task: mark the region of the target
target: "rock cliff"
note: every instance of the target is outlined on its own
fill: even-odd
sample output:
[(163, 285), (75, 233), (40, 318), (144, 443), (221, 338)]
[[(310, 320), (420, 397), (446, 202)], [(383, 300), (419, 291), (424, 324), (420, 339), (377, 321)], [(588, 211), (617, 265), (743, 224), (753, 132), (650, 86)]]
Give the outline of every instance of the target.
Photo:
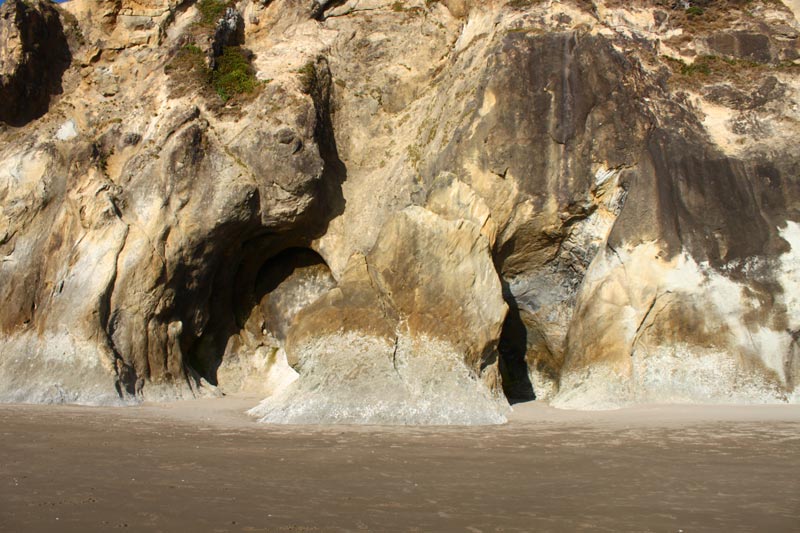
[(252, 413), (267, 422), (313, 422), (466, 424), (503, 422), (509, 401), (538, 398), (562, 407), (611, 408), (637, 402), (797, 402), (800, 369), (800, 5), (769, 0), (638, 1), (462, 0), (273, 0), (269, 1), (75, 0), (57, 6), (44, 0), (6, 0), (0, 17), (0, 401), (104, 404), (247, 391), (266, 398)]

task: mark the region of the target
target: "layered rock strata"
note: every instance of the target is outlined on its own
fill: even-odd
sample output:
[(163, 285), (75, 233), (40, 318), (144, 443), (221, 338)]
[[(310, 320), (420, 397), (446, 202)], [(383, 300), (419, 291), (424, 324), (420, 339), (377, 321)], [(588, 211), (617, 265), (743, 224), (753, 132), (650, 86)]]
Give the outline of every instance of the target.
[[(692, 2), (692, 9), (657, 1), (394, 2), (379, 0), (174, 3), (162, 0), (134, 3), (75, 0), (61, 6), (8, 0), (0, 11), (0, 90), (4, 98), (0, 147), (0, 397), (5, 401), (117, 403), (245, 390), (266, 397), (253, 413), (269, 422), (430, 423), (502, 423), (507, 400), (538, 398), (562, 407), (607, 408), (638, 402), (797, 402), (799, 313), (798, 289), (800, 134), (799, 26), (792, 9), (778, 2)], [(234, 49), (224, 69), (218, 62), (226, 47)]]

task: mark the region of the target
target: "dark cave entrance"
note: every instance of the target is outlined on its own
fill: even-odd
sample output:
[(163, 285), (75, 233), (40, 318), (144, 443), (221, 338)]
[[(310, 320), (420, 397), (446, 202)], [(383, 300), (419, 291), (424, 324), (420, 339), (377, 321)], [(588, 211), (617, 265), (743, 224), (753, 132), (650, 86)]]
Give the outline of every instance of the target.
[(265, 321), (264, 325), (278, 341), (284, 341), (294, 318), (300, 311), (315, 301), (325, 293), (335, 287), (336, 283), (327, 264), (319, 254), (309, 248), (288, 248), (263, 264), (256, 277), (254, 301), (257, 301)]
[(528, 331), (522, 317), (516, 300), (504, 284), (504, 296), (509, 308), (503, 326), (498, 346), (499, 358), (499, 368), (502, 379), (504, 393), (510, 404), (520, 403), (535, 400), (536, 395), (530, 379), (528, 364), (526, 357), (528, 349)]
[(226, 357), (236, 357), (253, 352), (258, 347), (283, 342), (297, 313), (334, 287), (336, 283), (327, 264), (319, 254), (305, 246), (276, 247), (272, 239), (265, 237), (248, 241), (241, 245), (236, 254), (240, 259), (219, 269), (209, 301), (209, 320), (203, 333), (194, 344), (187, 357), (187, 366), (212, 385), (219, 386), (218, 371)]

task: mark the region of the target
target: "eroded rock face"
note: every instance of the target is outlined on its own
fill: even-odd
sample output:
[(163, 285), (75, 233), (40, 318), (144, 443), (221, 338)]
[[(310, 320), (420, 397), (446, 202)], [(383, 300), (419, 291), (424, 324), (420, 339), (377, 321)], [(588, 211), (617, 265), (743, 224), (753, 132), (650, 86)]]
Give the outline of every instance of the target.
[[(0, 10), (0, 89), (17, 104), (0, 117), (0, 326), (0, 400), (105, 404), (245, 390), (267, 398), (253, 413), (269, 422), (428, 423), (502, 423), (506, 400), (540, 398), (565, 407), (602, 408), (641, 402), (797, 401), (799, 306), (796, 296), (800, 212), (798, 208), (800, 89), (796, 67), (798, 23), (791, 11), (772, 2), (750, 2), (747, 17), (737, 2), (708, 3), (702, 17), (649, 2), (394, 2), (379, 0), (242, 2), (204, 31), (197, 6), (158, 0), (134, 3), (75, 0), (62, 7), (8, 1)], [(215, 91), (204, 54), (217, 42), (247, 48), (240, 60), (253, 62), (228, 86), (252, 91), (223, 99)], [(53, 56), (65, 61), (62, 71), (35, 67)]]
[[(628, 402), (676, 401), (681, 402), (706, 401), (764, 402), (781, 401), (792, 397), (796, 370), (794, 287), (792, 258), (797, 245), (786, 199), (796, 195), (795, 167), (779, 168), (792, 159), (759, 160), (746, 164), (715, 151), (702, 137), (676, 137), (658, 130), (651, 137), (640, 173), (635, 174), (628, 206), (621, 214), (604, 250), (591, 265), (581, 291), (568, 338), (568, 357), (561, 379), (560, 405), (583, 407), (603, 407)], [(649, 188), (649, 211), (630, 209), (645, 202), (635, 195)]]
[[(93, 403), (134, 400), (139, 391), (151, 397), (183, 395), (212, 380), (225, 346), (224, 340), (213, 369), (195, 362), (206, 335), (231, 336), (230, 324), (253, 293), (247, 271), (259, 268), (267, 257), (250, 257), (251, 250), (279, 249), (314, 235), (324, 221), (322, 209), (314, 209), (315, 220), (308, 221), (309, 212), (323, 196), (316, 193), (325, 166), (315, 139), (318, 112), (312, 99), (296, 90), (289, 101), (278, 86), (260, 92), (260, 106), (282, 106), (282, 118), (273, 116), (258, 127), (209, 112), (186, 99), (170, 98), (165, 86), (139, 80), (134, 90), (98, 94), (95, 80), (84, 78), (73, 91), (99, 100), (92, 110), (79, 110), (55, 132), (46, 128), (25, 131), (22, 143), (3, 144), (3, 279), (29, 279), (29, 284), (3, 283), (3, 354), (3, 397), (18, 401), (65, 401)], [(147, 106), (161, 115), (156, 121), (137, 113), (123, 120), (128, 108)], [(157, 50), (134, 45), (112, 63), (125, 62), (126, 55), (157, 54)], [(146, 79), (165, 75), (161, 69), (126, 73)], [(212, 308), (226, 318), (209, 325)], [(238, 285), (244, 285), (239, 299), (229, 297)], [(278, 162), (264, 171), (260, 165), (271, 158)], [(287, 134), (298, 141), (293, 145), (285, 144)]]
[[(535, 370), (531, 379), (541, 398), (555, 391), (564, 358), (564, 341), (584, 272), (606, 239), (626, 197), (627, 169), (635, 164), (647, 126), (647, 118), (626, 82), (636, 75), (633, 64), (613, 48), (608, 38), (571, 32), (536, 33), (512, 32), (499, 36), (485, 51), (493, 59), (478, 83), (470, 119), (455, 129), (451, 139), (426, 170), (432, 175), (454, 171), (489, 201), (497, 235), (494, 241), (494, 257), (506, 285), (505, 296), (512, 308), (502, 348), (510, 365), (518, 357)], [(532, 389), (527, 375), (505, 374), (507, 392), (525, 397)], [(526, 108), (537, 112), (522, 113)]]
[(475, 224), (462, 219), (449, 221), (421, 207), (410, 207), (396, 214), (384, 227), (372, 251), (366, 256), (352, 256), (338, 286), (299, 314), (287, 340), (289, 363), (299, 369), (299, 381), (282, 393), (268, 399), (252, 411), (266, 422), (291, 423), (396, 423), (455, 424), (497, 423), (504, 420), (496, 372), (496, 343), (506, 310), (486, 239)]
[(72, 60), (59, 14), (50, 2), (39, 0), (29, 2), (10, 0), (0, 7), (0, 101), (4, 102), (0, 109), (0, 121), (16, 126), (21, 126), (47, 112), (51, 96), (61, 92), (61, 76)]

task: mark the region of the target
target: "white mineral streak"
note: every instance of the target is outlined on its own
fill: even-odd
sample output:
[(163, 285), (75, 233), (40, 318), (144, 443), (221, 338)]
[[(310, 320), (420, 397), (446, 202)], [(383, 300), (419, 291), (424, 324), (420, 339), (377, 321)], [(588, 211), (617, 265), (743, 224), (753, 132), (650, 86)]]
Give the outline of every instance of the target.
[(78, 134), (75, 122), (70, 119), (63, 123), (59, 129), (56, 134), (56, 138), (62, 141), (66, 141), (74, 139)]

